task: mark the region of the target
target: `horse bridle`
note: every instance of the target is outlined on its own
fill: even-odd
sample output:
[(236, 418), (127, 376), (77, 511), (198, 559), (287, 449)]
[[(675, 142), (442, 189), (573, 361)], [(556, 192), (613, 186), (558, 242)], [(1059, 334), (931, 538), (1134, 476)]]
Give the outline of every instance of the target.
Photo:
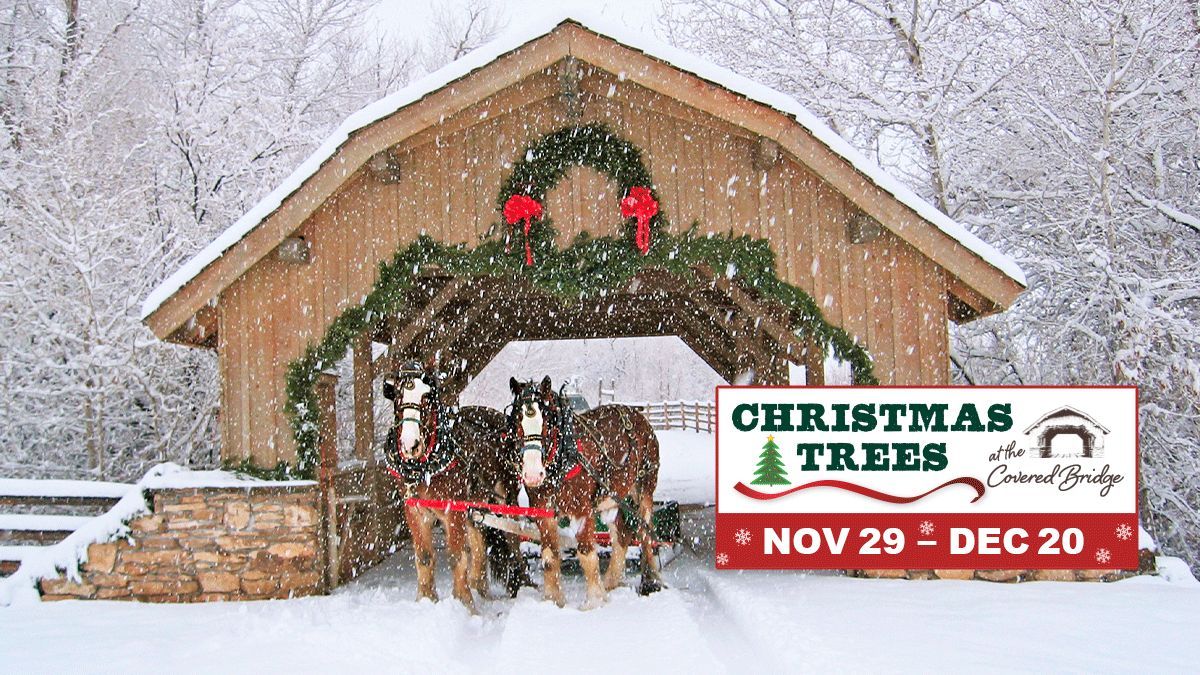
[[(404, 367), (398, 374), (399, 378), (396, 382), (396, 396), (400, 398), (396, 408), (398, 413), (395, 428), (400, 429), (406, 423), (416, 423), (426, 441), (421, 456), (414, 457), (409, 461), (422, 461), (427, 459), (432, 452), (437, 441), (438, 412), (437, 399), (437, 384), (425, 382), (422, 371)], [(415, 403), (404, 401), (403, 390), (412, 390), (415, 386), (414, 382), (419, 379), (429, 387), (429, 391), (423, 395), (421, 400)], [(406, 418), (403, 413), (409, 409), (418, 413), (415, 419)], [(424, 423), (426, 412), (431, 412), (432, 416), (428, 424)]]
[[(537, 385), (530, 381), (514, 399), (511, 405), (509, 413), (510, 425), (513, 429), (514, 445), (519, 454), (528, 449), (538, 448), (544, 460), (547, 451), (550, 438), (557, 429), (557, 421), (560, 416), (560, 411), (557, 406), (551, 407), (539, 394)], [(536, 407), (542, 412), (542, 432), (537, 434), (526, 434), (521, 422), (522, 411), (531, 405)]]

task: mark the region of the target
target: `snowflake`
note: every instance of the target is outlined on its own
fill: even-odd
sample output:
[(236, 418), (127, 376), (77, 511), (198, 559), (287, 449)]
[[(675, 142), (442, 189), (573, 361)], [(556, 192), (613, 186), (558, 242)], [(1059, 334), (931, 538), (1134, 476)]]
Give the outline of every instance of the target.
[(743, 546), (748, 545), (751, 541), (751, 534), (749, 530), (743, 528), (737, 531), (734, 536), (736, 543)]
[(1133, 533), (1132, 527), (1129, 524), (1123, 523), (1118, 525), (1115, 531), (1116, 537), (1122, 541), (1127, 541), (1132, 537)]
[(1110, 562), (1112, 557), (1110, 551), (1106, 548), (1101, 548), (1096, 551), (1095, 558), (1098, 563), (1102, 564), (1106, 564)]
[(716, 558), (716, 562), (718, 566), (723, 566), (728, 565), (730, 559), (727, 553), (722, 552), (717, 554)]
[(932, 535), (935, 530), (935, 526), (930, 520), (924, 520), (919, 525), (919, 531), (921, 535), (926, 536)]

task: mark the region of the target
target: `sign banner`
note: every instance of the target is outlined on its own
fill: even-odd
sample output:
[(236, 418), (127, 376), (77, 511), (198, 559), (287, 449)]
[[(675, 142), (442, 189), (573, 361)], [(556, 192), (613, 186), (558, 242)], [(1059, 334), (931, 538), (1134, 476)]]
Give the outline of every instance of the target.
[(717, 468), (716, 563), (722, 569), (1131, 569), (1137, 568), (1137, 390), (1132, 387), (761, 387), (725, 386), (717, 388)]

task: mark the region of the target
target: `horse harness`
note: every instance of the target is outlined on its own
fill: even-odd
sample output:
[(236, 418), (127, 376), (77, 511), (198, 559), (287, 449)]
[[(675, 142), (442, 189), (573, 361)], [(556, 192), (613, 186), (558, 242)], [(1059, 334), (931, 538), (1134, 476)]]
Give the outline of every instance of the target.
[[(572, 479), (582, 473), (592, 478), (597, 484), (597, 492), (593, 497), (593, 507), (599, 504), (607, 497), (611, 497), (617, 504), (624, 516), (638, 529), (646, 525), (628, 498), (618, 499), (608, 480), (610, 471), (600, 471), (589, 461), (579, 447), (584, 439), (576, 436), (573, 425), (578, 422), (588, 440), (600, 449), (599, 457), (603, 459), (609, 456), (598, 432), (582, 418), (578, 418), (559, 394), (557, 408), (551, 416), (546, 414), (545, 406), (542, 406), (548, 430), (545, 434), (523, 434), (516, 418), (522, 405), (522, 395), (513, 403), (512, 417), (518, 434), (518, 442), (514, 444), (519, 449), (533, 441), (541, 441), (544, 455), (543, 461), (546, 472), (545, 485), (553, 493), (566, 480)], [(626, 437), (633, 437), (633, 426), (627, 413), (623, 409), (619, 415)], [(628, 449), (616, 462), (616, 466), (624, 466), (632, 451)], [(638, 481), (643, 477), (644, 467), (638, 467)], [(550, 418), (558, 419), (558, 425), (550, 423)], [(610, 468), (605, 464), (602, 469)]]
[[(404, 484), (406, 496), (411, 496), (419, 484), (429, 484), (432, 479), (457, 467), (460, 463), (469, 464), (459, 453), (453, 434), (454, 420), (448, 413), (448, 409), (439, 404), (435, 388), (431, 387), (428, 402), (414, 403), (401, 401), (398, 407), (400, 414), (388, 433), (384, 453), (386, 468), (391, 475)], [(414, 421), (421, 425), (426, 441), (425, 451), (419, 458), (405, 459), (399, 445), (401, 441), (399, 430), (404, 423)], [(419, 373), (406, 369), (401, 371), (402, 381), (418, 377)], [(404, 419), (402, 415), (405, 410), (417, 411), (417, 420)], [(427, 411), (430, 415), (428, 424), (421, 424)], [(446, 417), (446, 423), (442, 429), (442, 417)]]
[(452, 424), (447, 424), (445, 429), (438, 429), (437, 418), (441, 416), (435, 410), (431, 433), (427, 433), (426, 450), (420, 458), (405, 459), (399, 449), (400, 436), (397, 432), (399, 425), (394, 425), (389, 431), (386, 443), (385, 459), (389, 473), (409, 487), (414, 487), (420, 483), (428, 484), (433, 478), (453, 469), (464, 459), (459, 454), (451, 432)]

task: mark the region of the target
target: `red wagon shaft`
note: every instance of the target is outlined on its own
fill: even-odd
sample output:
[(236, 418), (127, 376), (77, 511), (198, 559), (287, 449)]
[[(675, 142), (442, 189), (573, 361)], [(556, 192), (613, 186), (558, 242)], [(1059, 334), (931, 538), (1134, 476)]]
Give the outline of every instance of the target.
[(465, 512), (473, 510), (485, 510), (501, 516), (537, 518), (552, 518), (557, 515), (553, 510), (537, 508), (459, 500), (447, 500), (410, 498), (405, 503), (411, 507), (423, 507), (441, 511), (448, 511)]

